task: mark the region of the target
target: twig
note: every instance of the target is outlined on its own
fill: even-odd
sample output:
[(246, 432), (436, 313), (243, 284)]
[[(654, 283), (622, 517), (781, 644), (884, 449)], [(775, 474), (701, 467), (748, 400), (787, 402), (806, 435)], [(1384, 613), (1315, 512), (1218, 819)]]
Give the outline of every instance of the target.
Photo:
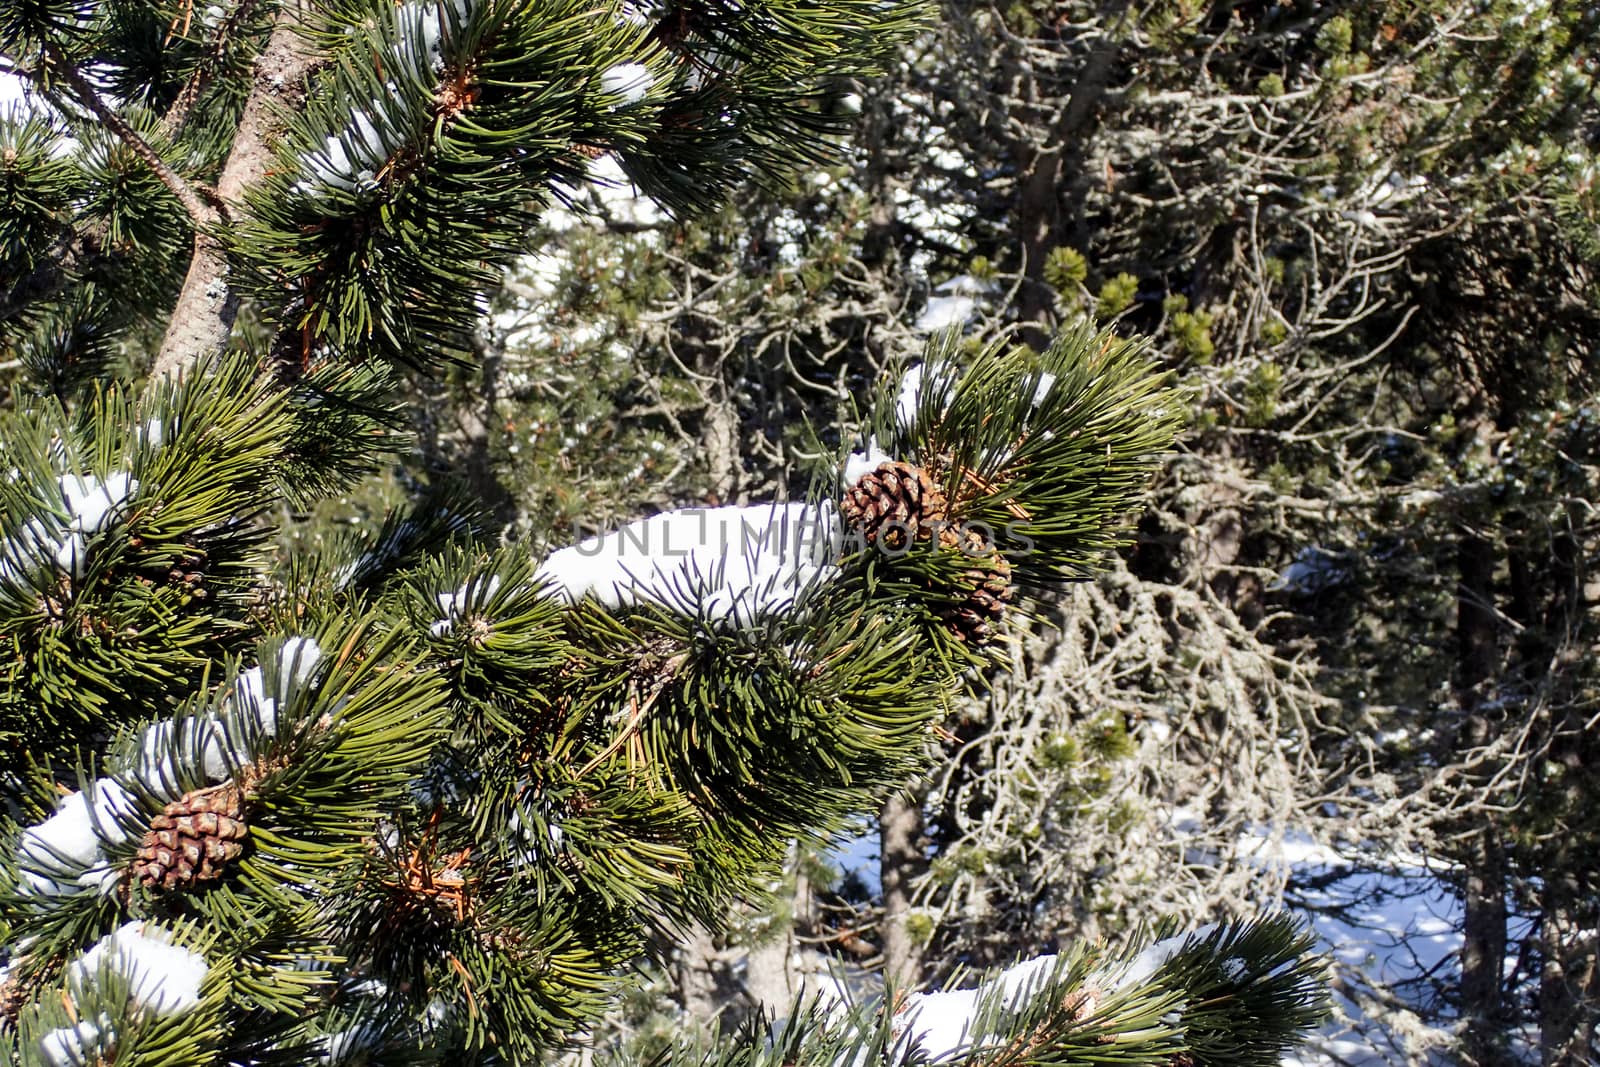
[[(583, 778), (622, 748), (637, 731), (643, 719), (666, 688), (666, 679), (658, 684), (641, 705), (636, 694), (631, 697), (632, 706), (628, 722), (619, 735), (602, 751), (577, 772), (574, 778)], [(680, 654), (667, 662), (668, 680), (686, 660), (686, 655)]]
[(92, 112), (105, 127), (131, 148), (178, 200), (198, 228), (218, 219), (218, 211), (205, 201), (191, 184), (170, 168), (154, 149), (119, 115), (102, 100), (98, 93), (77, 68), (54, 44), (47, 43), (44, 49), (66, 82), (71, 86), (78, 101)]

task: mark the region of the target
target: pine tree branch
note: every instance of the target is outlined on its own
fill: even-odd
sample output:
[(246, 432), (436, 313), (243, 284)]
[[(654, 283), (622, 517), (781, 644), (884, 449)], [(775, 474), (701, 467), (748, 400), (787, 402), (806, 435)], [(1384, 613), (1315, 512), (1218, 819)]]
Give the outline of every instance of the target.
[(193, 186), (168, 166), (156, 151), (122, 117), (109, 107), (72, 61), (52, 43), (46, 43), (44, 50), (72, 91), (78, 102), (89, 109), (104, 126), (130, 147), (179, 201), (198, 227), (205, 225), (216, 217), (216, 210), (208, 205)]
[[(292, 112), (303, 99), (305, 80), (316, 60), (296, 26), (296, 5), (286, 1), (279, 9), (269, 41), (255, 64), (254, 81), (239, 122), (239, 128), (216, 188), (224, 213), (241, 199), (244, 188), (267, 171), (271, 161), (273, 141), (280, 131), (281, 116)], [(152, 371), (156, 377), (174, 374), (225, 350), (237, 313), (240, 299), (228, 284), (228, 265), (224, 247), (216, 235), (202, 228), (196, 235), (195, 252)]]
[(254, 11), (260, 0), (239, 0), (231, 12), (218, 26), (209, 47), (207, 55), (195, 69), (178, 96), (162, 119), (160, 129), (163, 135), (172, 138), (180, 133), (201, 94), (210, 82), (215, 72), (225, 58), (233, 33)]

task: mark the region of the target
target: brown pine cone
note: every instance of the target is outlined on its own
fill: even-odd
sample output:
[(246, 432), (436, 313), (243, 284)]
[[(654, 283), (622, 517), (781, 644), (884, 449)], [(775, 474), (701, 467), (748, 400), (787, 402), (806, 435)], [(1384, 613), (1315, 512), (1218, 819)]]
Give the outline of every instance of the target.
[(229, 863), (243, 854), (250, 830), (243, 816), (243, 798), (238, 788), (232, 783), (191, 792), (166, 806), (163, 813), (154, 817), (138, 851), (131, 873), (146, 887), (174, 890), (222, 877)]
[(1013, 599), (1010, 565), (1000, 553), (989, 548), (987, 541), (973, 530), (962, 530), (959, 535), (941, 539), (947, 548), (960, 547), (971, 559), (973, 565), (961, 575), (962, 586), (968, 591), (962, 601), (950, 604), (939, 611), (940, 618), (962, 641), (977, 647), (988, 644), (997, 636), (1007, 608)]
[(906, 547), (908, 536), (918, 540), (930, 540), (943, 525), (947, 513), (945, 496), (930, 474), (924, 469), (903, 461), (888, 461), (863, 476), (846, 491), (840, 508), (842, 517), (849, 526), (862, 531), (868, 543), (895, 549)]

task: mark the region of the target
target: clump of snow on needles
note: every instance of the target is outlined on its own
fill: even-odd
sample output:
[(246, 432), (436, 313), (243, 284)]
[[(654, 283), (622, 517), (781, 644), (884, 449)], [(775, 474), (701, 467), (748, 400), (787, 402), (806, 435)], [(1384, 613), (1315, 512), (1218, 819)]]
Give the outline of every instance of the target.
[(171, 793), (179, 781), (176, 764), (181, 761), (195, 776), (212, 783), (227, 780), (236, 769), (259, 758), (264, 742), (277, 736), (278, 708), (309, 682), (324, 653), (310, 637), (296, 636), (285, 639), (276, 653), (276, 688), (269, 694), (261, 665), (242, 672), (223, 697), (226, 714), (210, 713), (157, 722), (143, 732), (132, 774), (154, 793)]
[(946, 364), (931, 366), (919, 362), (906, 370), (899, 383), (896, 396), (896, 419), (902, 429), (909, 430), (917, 426), (919, 414), (930, 409), (943, 413), (952, 401), (958, 375), (956, 367)]
[(486, 581), (474, 578), (453, 592), (442, 592), (435, 595), (443, 616), (429, 626), (431, 636), (441, 637), (451, 632), (456, 624), (480, 611), (487, 602), (495, 596), (500, 587), (500, 578), (491, 574)]
[(94, 1022), (84, 1020), (68, 1027), (57, 1028), (46, 1033), (39, 1041), (39, 1050), (44, 1061), (54, 1067), (81, 1067), (102, 1062), (101, 1052), (114, 1044), (115, 1036), (108, 1016), (102, 1012)]
[[(391, 155), (402, 146), (398, 140), (392, 140), (380, 126), (383, 120), (362, 109), (353, 111), (346, 129), (325, 137), (322, 147), (313, 150), (304, 157), (306, 177), (294, 185), (294, 191), (311, 197), (325, 190), (359, 191), (375, 188), (376, 177)], [(382, 115), (378, 100), (374, 101), (372, 112)]]
[[(400, 90), (393, 80), (386, 83), (388, 98), (372, 98), (366, 106), (353, 109), (344, 129), (326, 135), (321, 146), (312, 148), (303, 158), (304, 177), (293, 186), (295, 193), (312, 197), (334, 190), (353, 192), (371, 190), (388, 161), (419, 131), (405, 127), (403, 108), (397, 106)], [(449, 0), (445, 4), (429, 0), (408, 0), (395, 9), (396, 27), (399, 33), (397, 67), (407, 55), (426, 60), (430, 72), (436, 76), (445, 72), (445, 40), (468, 22), (473, 9), (469, 0)]]
[(173, 1014), (194, 1008), (200, 1002), (201, 986), (207, 972), (206, 960), (200, 954), (173, 944), (169, 932), (149, 922), (131, 921), (103, 938), (67, 969), (68, 985), (81, 996), (85, 990), (94, 986), (103, 970), (118, 974), (127, 980), (131, 997), (141, 1008), (159, 1015)]
[(1058, 968), (1058, 956), (1047, 954), (1019, 963), (973, 988), (925, 993), (914, 993), (904, 998), (891, 1023), (896, 1040), (909, 1032), (914, 1046), (932, 1060), (953, 1056), (971, 1043), (981, 1005), (999, 996), (1004, 1010), (1014, 1012), (1024, 1008)]
[(843, 541), (843, 529), (832, 501), (818, 503), (764, 504), (742, 507), (692, 508), (658, 514), (550, 554), (537, 571), (536, 579), (550, 582), (558, 593), (573, 603), (589, 595), (611, 608), (650, 603), (740, 625), (794, 605), (806, 592), (832, 575)]
[(106, 889), (120, 876), (109, 864), (104, 847), (125, 842), (129, 836), (121, 824), (134, 819), (140, 813), (136, 799), (114, 780), (101, 778), (84, 791), (75, 791), (62, 798), (55, 813), (43, 822), (23, 832), (17, 845), (23, 892), (46, 896), (58, 896), (82, 888)]
[(15, 105), (21, 105), (26, 104), (25, 83), (18, 75), (8, 72), (0, 72), (0, 109), (6, 109)]
[[(909, 433), (917, 426), (920, 414), (925, 407), (942, 413), (950, 405), (958, 375), (954, 365), (944, 364), (932, 366), (917, 362), (905, 370), (897, 386), (895, 403), (896, 425), (902, 433)], [(852, 485), (884, 463), (894, 461), (897, 457), (884, 450), (876, 437), (872, 435), (863, 446), (847, 457), (842, 472), (844, 485)]]
[(1210, 937), (1217, 929), (1216, 924), (1210, 924), (1191, 932), (1158, 941), (1143, 950), (1125, 965), (1106, 972), (1105, 988), (1122, 989), (1137, 986), (1149, 981), (1161, 967), (1186, 945), (1201, 942)]
[[(955, 1056), (972, 1043), (981, 1006), (997, 999), (1003, 1011), (1016, 1012), (1026, 1008), (1057, 973), (1062, 963), (1057, 955), (1045, 954), (1020, 962), (973, 988), (910, 995), (903, 999), (892, 1024), (896, 1040), (909, 1032), (913, 1045), (933, 1061)], [(1203, 942), (1218, 929), (1211, 925), (1151, 944), (1127, 963), (1106, 967), (1085, 979), (1082, 988), (1090, 998), (1084, 1006), (1092, 1012), (1095, 1000), (1107, 994), (1149, 983), (1166, 963), (1186, 947)], [(1224, 966), (1238, 961), (1224, 960)]]
[(843, 477), (845, 485), (854, 485), (864, 476), (874, 471), (884, 463), (893, 462), (894, 457), (882, 449), (875, 437), (870, 437), (863, 448), (850, 454), (845, 463), (843, 470)]
[(441, 72), (444, 66), (443, 49), (445, 18), (449, 18), (457, 28), (470, 18), (472, 5), (466, 0), (450, 0), (447, 6), (432, 1), (409, 0), (397, 8), (396, 17), (406, 46), (419, 44), (430, 60), (431, 69), (436, 73)]
[(602, 74), (602, 88), (605, 93), (620, 98), (620, 106), (633, 106), (645, 98), (653, 84), (653, 76), (645, 65), (635, 62), (615, 64)]
[(93, 538), (112, 528), (127, 510), (129, 499), (137, 493), (139, 483), (129, 473), (117, 472), (103, 478), (70, 472), (57, 480), (67, 517), (60, 532), (54, 532), (39, 518), (32, 519), (17, 533), (0, 544), (0, 579), (13, 578), (43, 565), (76, 579), (84, 576), (89, 546)]

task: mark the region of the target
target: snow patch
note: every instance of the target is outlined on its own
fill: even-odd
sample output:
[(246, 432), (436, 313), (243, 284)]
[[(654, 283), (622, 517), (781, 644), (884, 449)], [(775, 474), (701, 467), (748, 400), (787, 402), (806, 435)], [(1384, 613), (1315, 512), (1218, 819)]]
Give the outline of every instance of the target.
[(306, 177), (294, 185), (294, 192), (311, 197), (330, 190), (350, 192), (371, 190), (376, 187), (376, 176), (391, 154), (391, 150), (379, 133), (371, 116), (364, 111), (358, 110), (351, 115), (349, 126), (343, 131), (327, 136), (322, 147), (313, 150), (304, 157)]
[(913, 328), (922, 332), (932, 332), (956, 326), (965, 325), (977, 312), (977, 301), (970, 296), (931, 296), (923, 311), (915, 321)]
[(536, 579), (548, 582), (571, 603), (591, 595), (611, 609), (650, 603), (740, 626), (790, 607), (819, 583), (833, 576), (843, 541), (842, 525), (831, 501), (814, 504), (764, 504), (745, 507), (694, 508), (662, 513), (552, 553), (536, 571)]
[(457, 623), (480, 611), (486, 602), (495, 596), (501, 585), (498, 576), (490, 575), (486, 582), (475, 577), (453, 592), (436, 593), (436, 598), (443, 616), (429, 626), (429, 633), (435, 637), (442, 637), (451, 632)]
[(39, 1040), (40, 1056), (52, 1067), (84, 1067), (89, 1064), (101, 1062), (100, 1052), (113, 1043), (114, 1036), (109, 1017), (101, 1013), (97, 1022), (81, 1021), (72, 1026), (59, 1028), (49, 1031)]
[(138, 490), (138, 482), (128, 473), (109, 474), (104, 480), (88, 475), (72, 473), (58, 477), (58, 485), (67, 517), (59, 532), (40, 518), (30, 519), (15, 535), (0, 542), (0, 580), (17, 581), (24, 575), (46, 565), (77, 580), (84, 576), (91, 539), (112, 527), (126, 512), (128, 501)]
[(17, 845), (23, 892), (55, 897), (82, 888), (106, 889), (116, 882), (120, 874), (111, 867), (105, 852), (106, 846), (122, 844), (130, 838), (121, 823), (138, 820), (141, 813), (136, 799), (114, 780), (100, 778), (85, 791), (72, 792), (61, 800), (55, 813), (42, 823), (23, 832)]
[(173, 944), (169, 932), (151, 923), (133, 920), (102, 939), (67, 969), (68, 984), (81, 996), (84, 990), (93, 986), (102, 970), (119, 974), (127, 980), (133, 1000), (145, 1009), (159, 1015), (173, 1014), (192, 1009), (199, 1004), (201, 985), (207, 972), (207, 964), (201, 955)]
[(616, 64), (604, 72), (601, 79), (603, 92), (612, 96), (619, 97), (621, 102), (613, 107), (629, 107), (637, 104), (645, 98), (653, 84), (653, 76), (645, 65), (634, 62)]
[(88, 539), (110, 527), (122, 513), (127, 499), (137, 491), (138, 483), (127, 473), (113, 473), (102, 481), (91, 476), (65, 475), (60, 480), (63, 499), (70, 514), (65, 538), (60, 542), (55, 558), (59, 570), (76, 578), (82, 578), (87, 555)]
[(981, 298), (992, 294), (997, 289), (994, 285), (964, 274), (949, 280), (936, 287), (925, 308), (912, 327), (919, 332), (931, 332), (964, 325), (978, 312)]
[(870, 437), (863, 449), (852, 453), (846, 460), (843, 471), (844, 485), (853, 486), (864, 476), (874, 471), (884, 463), (894, 462), (893, 457), (881, 449), (875, 437)]
[(665, 216), (652, 200), (639, 194), (623, 168), (620, 159), (613, 153), (609, 153), (591, 162), (588, 172), (602, 212), (609, 218), (637, 226), (651, 226), (663, 221)]
[(18, 113), (26, 113), (30, 104), (26, 91), (27, 83), (18, 75), (8, 72), (0, 72), (0, 109), (8, 109), (14, 107)]
[(1103, 983), (1107, 988), (1117, 990), (1135, 987), (1149, 982), (1160, 968), (1187, 945), (1203, 941), (1217, 930), (1216, 924), (1210, 924), (1197, 930), (1158, 941), (1147, 947), (1125, 965), (1105, 972)]
[(279, 707), (309, 683), (323, 652), (313, 639), (297, 635), (284, 640), (276, 655), (278, 687), (268, 694), (263, 671), (259, 665), (242, 672), (224, 696), (227, 712), (182, 717), (153, 724), (143, 732), (131, 774), (149, 790), (158, 794), (171, 794), (179, 788), (178, 762), (203, 782), (216, 783), (229, 779), (237, 768), (255, 762), (263, 753), (265, 743), (277, 737)]
[(1058, 967), (1058, 956), (1048, 954), (1020, 962), (973, 989), (928, 993), (915, 993), (907, 996), (892, 1022), (893, 1034), (897, 1040), (908, 1032), (912, 1035), (912, 1043), (930, 1058), (936, 1060), (955, 1055), (969, 1045), (980, 1004), (998, 995), (1004, 1011), (1014, 1012), (1023, 1008), (1043, 987)]
[(947, 410), (953, 398), (957, 377), (957, 369), (947, 363), (932, 367), (919, 363), (907, 369), (900, 381), (896, 398), (896, 414), (898, 424), (902, 430), (909, 431), (917, 426), (920, 413), (930, 408), (941, 414)]

